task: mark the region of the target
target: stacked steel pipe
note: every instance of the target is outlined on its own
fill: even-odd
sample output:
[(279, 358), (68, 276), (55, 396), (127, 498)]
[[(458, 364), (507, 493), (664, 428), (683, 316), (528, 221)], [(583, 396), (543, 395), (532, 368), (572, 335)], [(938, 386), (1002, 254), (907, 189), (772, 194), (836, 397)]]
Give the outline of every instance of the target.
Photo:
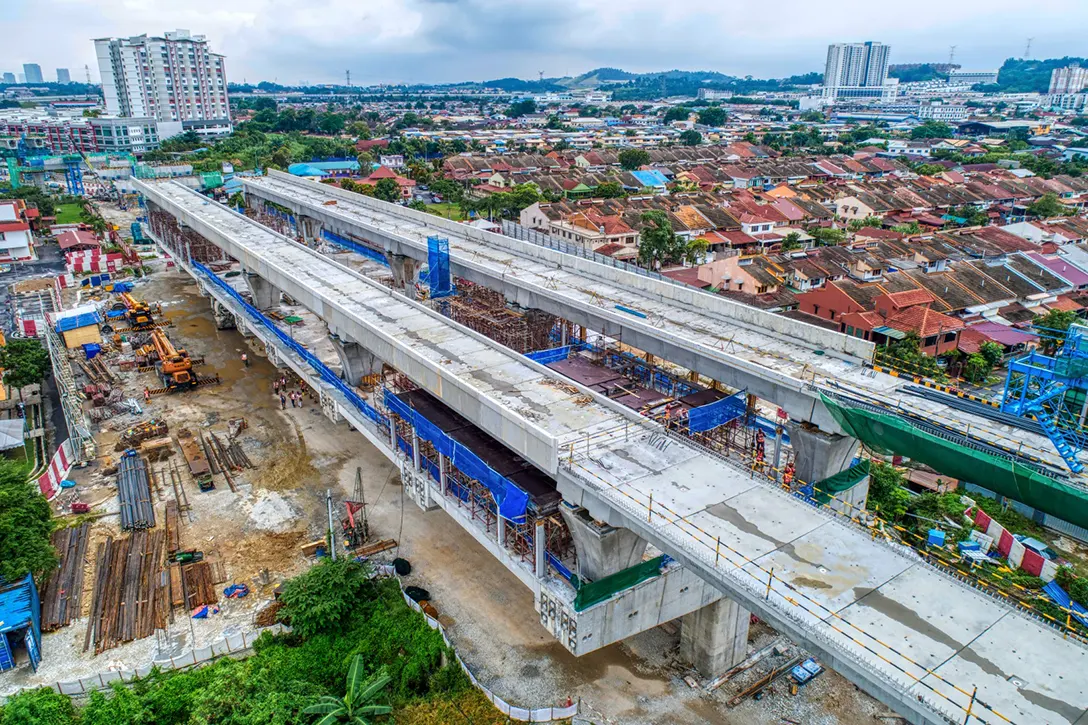
[(121, 524), (123, 530), (147, 529), (155, 526), (155, 517), (150, 487), (150, 481), (146, 464), (142, 457), (129, 453), (120, 459), (118, 478)]

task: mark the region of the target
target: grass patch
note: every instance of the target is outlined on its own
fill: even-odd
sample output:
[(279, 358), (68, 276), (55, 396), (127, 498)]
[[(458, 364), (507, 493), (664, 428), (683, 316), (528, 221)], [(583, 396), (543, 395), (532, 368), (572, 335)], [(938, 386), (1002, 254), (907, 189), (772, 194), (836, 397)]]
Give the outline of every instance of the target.
[(81, 205), (74, 203), (66, 203), (64, 204), (57, 204), (55, 214), (57, 224), (71, 224), (78, 223), (82, 220), (80, 216), (82, 209)]
[(457, 221), (465, 219), (463, 212), (458, 205), (447, 202), (442, 203), (428, 204), (427, 211), (433, 214)]

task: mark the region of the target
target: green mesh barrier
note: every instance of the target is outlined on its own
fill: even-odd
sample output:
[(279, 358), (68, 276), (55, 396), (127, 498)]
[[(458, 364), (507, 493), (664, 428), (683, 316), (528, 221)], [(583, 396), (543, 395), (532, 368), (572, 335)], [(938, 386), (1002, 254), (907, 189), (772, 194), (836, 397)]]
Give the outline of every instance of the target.
[(1088, 492), (1068, 485), (1014, 461), (964, 447), (930, 434), (897, 417), (865, 409), (845, 406), (821, 394), (825, 406), (848, 434), (860, 440), (871, 449), (884, 454), (902, 455), (926, 464), (942, 474), (973, 483), (1082, 527), (1088, 527)]
[(817, 501), (822, 504), (826, 504), (836, 495), (852, 488), (870, 475), (870, 460), (866, 459), (857, 464), (815, 484), (815, 496)]
[(659, 575), (664, 558), (660, 556), (633, 566), (593, 582), (582, 584), (576, 594), (574, 605), (576, 611), (582, 611), (646, 580)]

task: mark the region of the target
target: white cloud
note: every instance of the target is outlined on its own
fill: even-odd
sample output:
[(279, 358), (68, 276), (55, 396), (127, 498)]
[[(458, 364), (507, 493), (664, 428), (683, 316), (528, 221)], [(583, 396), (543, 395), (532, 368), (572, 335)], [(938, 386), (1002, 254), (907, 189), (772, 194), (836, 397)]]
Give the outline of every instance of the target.
[(826, 4), (803, 0), (779, 0), (774, 3), (641, 0), (317, 0), (189, 0), (167, 3), (160, 0), (6, 0), (5, 43), (0, 49), (0, 70), (16, 70), (25, 62), (39, 62), (44, 68), (69, 67), (78, 79), (85, 63), (98, 78), (90, 38), (186, 29), (207, 35), (214, 50), (228, 55), (228, 72), (233, 80), (278, 79), (282, 82), (339, 80), (347, 68), (358, 82), (486, 79), (496, 77), (576, 74), (604, 64), (641, 71), (675, 68), (716, 70), (737, 75), (778, 76), (820, 69), (829, 42), (873, 39), (892, 45), (892, 62), (937, 61), (947, 58), (948, 45), (958, 45), (957, 61), (974, 68), (997, 67), (1005, 57), (1021, 54), (1027, 34), (1035, 36), (1033, 56), (1083, 55), (1083, 28), (1088, 27), (1088, 4), (1081, 0), (959, 0), (912, 0), (908, 10), (900, 3), (877, 4), (869, 0), (842, 0)]

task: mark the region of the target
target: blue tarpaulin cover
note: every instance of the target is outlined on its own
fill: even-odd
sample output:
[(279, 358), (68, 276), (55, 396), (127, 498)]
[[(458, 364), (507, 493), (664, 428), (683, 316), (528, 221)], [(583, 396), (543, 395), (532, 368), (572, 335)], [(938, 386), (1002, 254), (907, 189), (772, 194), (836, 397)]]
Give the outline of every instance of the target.
[(449, 239), (434, 237), (428, 237), (428, 259), (430, 296), (434, 298), (449, 296), (453, 291), (450, 271), (449, 250)]
[(710, 430), (743, 416), (747, 408), (745, 391), (741, 391), (733, 395), (703, 406), (693, 408), (687, 413), (690, 432), (698, 432)]
[(500, 516), (515, 523), (523, 523), (528, 502), (528, 493), (491, 468), (469, 449), (446, 434), (417, 411), (411, 408), (387, 388), (384, 392), (384, 401), (388, 409), (413, 425), (419, 437), (430, 442), (438, 452), (450, 459), (451, 464), (465, 475), (482, 483), (490, 490), (496, 502)]
[(99, 324), (102, 320), (100, 314), (96, 311), (62, 318), (57, 321), (56, 332), (60, 333), (92, 325)]
[[(25, 578), (13, 584), (0, 586), (0, 633), (14, 632), (25, 630), (25, 642), (33, 669), (36, 671), (41, 660), (40, 598), (32, 577), (28, 574)], [(0, 669), (8, 669), (15, 664), (7, 645), (7, 637), (0, 637), (3, 642), (3, 650), (0, 654)]]
[(96, 343), (86, 343), (82, 345), (87, 360), (93, 359), (96, 355), (100, 353), (102, 348), (100, 344)]
[(535, 352), (527, 353), (526, 357), (543, 365), (548, 365), (555, 362), (566, 360), (570, 355), (572, 347), (568, 345), (560, 347), (548, 349)]
[(1052, 581), (1043, 586), (1043, 590), (1046, 595), (1058, 605), (1072, 611), (1072, 616), (1086, 626), (1088, 626), (1088, 610), (1079, 603), (1073, 602), (1069, 596), (1056, 581)]

